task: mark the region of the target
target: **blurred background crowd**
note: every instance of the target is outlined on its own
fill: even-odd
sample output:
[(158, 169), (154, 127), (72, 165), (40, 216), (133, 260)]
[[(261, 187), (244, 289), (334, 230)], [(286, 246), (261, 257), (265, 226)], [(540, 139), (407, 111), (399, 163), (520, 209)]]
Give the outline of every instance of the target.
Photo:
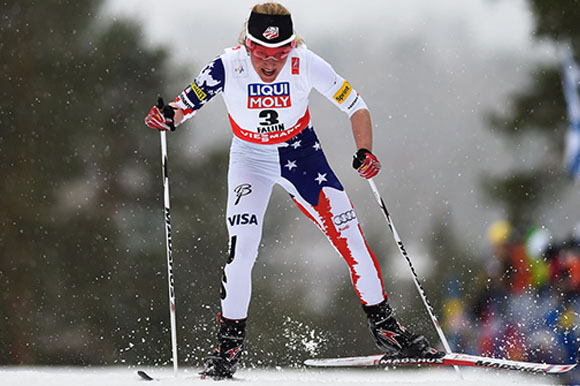
[[(452, 279), (448, 282), (446, 298), (444, 303), (445, 327), (452, 345), (466, 352), (523, 361), (554, 363), (577, 363), (580, 344), (578, 325), (580, 320), (580, 225), (565, 239), (556, 241), (545, 227), (531, 227), (524, 232), (513, 228), (508, 221), (498, 221), (489, 228), (487, 236), (492, 250), (483, 270), (477, 275), (473, 284), (461, 287)], [(565, 376), (573, 384), (580, 382), (580, 372), (576, 370)]]

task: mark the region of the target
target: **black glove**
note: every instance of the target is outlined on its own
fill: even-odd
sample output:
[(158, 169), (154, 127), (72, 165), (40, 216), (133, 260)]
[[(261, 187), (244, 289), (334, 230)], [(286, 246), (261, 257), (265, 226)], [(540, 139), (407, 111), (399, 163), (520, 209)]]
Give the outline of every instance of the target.
[(174, 124), (174, 120), (175, 112), (173, 107), (169, 105), (165, 105), (162, 97), (159, 97), (158, 100), (157, 105), (153, 106), (146, 117), (145, 122), (147, 126), (154, 128), (158, 130), (169, 130), (174, 131), (176, 128)]
[(357, 151), (357, 152), (353, 157), (353, 161), (352, 165), (357, 171), (361, 177), (368, 179), (372, 178), (378, 174), (381, 168), (381, 164), (373, 153), (366, 149), (362, 148)]

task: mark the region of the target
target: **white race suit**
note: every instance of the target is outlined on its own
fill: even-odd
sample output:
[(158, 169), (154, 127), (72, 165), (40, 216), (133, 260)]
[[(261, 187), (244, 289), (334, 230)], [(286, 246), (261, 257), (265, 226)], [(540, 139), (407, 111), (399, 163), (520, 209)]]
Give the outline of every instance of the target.
[(303, 46), (292, 49), (286, 63), (273, 83), (264, 83), (255, 70), (245, 47), (239, 46), (227, 50), (203, 69), (200, 74), (176, 99), (176, 103), (186, 113), (185, 118), (191, 117), (210, 99), (221, 92), (227, 108), (234, 136), (231, 144), (228, 179), (228, 195), (226, 219), (230, 242), (229, 255), (222, 275), (222, 316), (228, 319), (243, 319), (247, 317), (251, 294), (251, 271), (257, 256), (262, 234), (263, 219), (273, 186), (277, 183), (283, 187), (306, 216), (316, 223), (348, 265), (354, 288), (363, 305), (375, 305), (386, 299), (378, 261), (367, 245), (351, 202), (340, 183), (328, 164), (311, 123), (308, 107), (310, 91), (314, 88), (350, 116), (366, 106), (361, 96), (321, 58)]

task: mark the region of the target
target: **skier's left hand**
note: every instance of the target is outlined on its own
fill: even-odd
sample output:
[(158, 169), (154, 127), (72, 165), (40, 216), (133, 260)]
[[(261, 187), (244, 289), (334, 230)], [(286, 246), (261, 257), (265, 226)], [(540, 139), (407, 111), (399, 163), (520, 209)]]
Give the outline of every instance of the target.
[(353, 157), (353, 169), (354, 167), (362, 178), (368, 179), (372, 178), (378, 174), (381, 168), (381, 165), (376, 156), (370, 151), (361, 147)]

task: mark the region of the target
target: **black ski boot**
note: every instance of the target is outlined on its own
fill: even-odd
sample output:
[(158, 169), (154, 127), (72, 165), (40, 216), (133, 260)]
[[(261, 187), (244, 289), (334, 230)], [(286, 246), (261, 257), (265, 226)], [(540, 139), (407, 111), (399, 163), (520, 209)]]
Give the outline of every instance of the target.
[(217, 335), (218, 341), (218, 345), (210, 355), (204, 359), (205, 368), (200, 374), (202, 379), (208, 377), (217, 380), (231, 378), (235, 372), (244, 348), (245, 330), (246, 320), (230, 320), (225, 318), (218, 314), (219, 331)]
[(368, 318), (368, 327), (374, 338), (376, 344), (379, 349), (386, 353), (388, 357), (399, 358), (438, 358), (443, 357), (444, 353), (432, 348), (424, 336), (415, 334), (409, 332), (400, 324), (396, 320), (394, 316), (394, 311), (390, 306), (386, 299), (379, 304), (374, 306), (362, 306)]

